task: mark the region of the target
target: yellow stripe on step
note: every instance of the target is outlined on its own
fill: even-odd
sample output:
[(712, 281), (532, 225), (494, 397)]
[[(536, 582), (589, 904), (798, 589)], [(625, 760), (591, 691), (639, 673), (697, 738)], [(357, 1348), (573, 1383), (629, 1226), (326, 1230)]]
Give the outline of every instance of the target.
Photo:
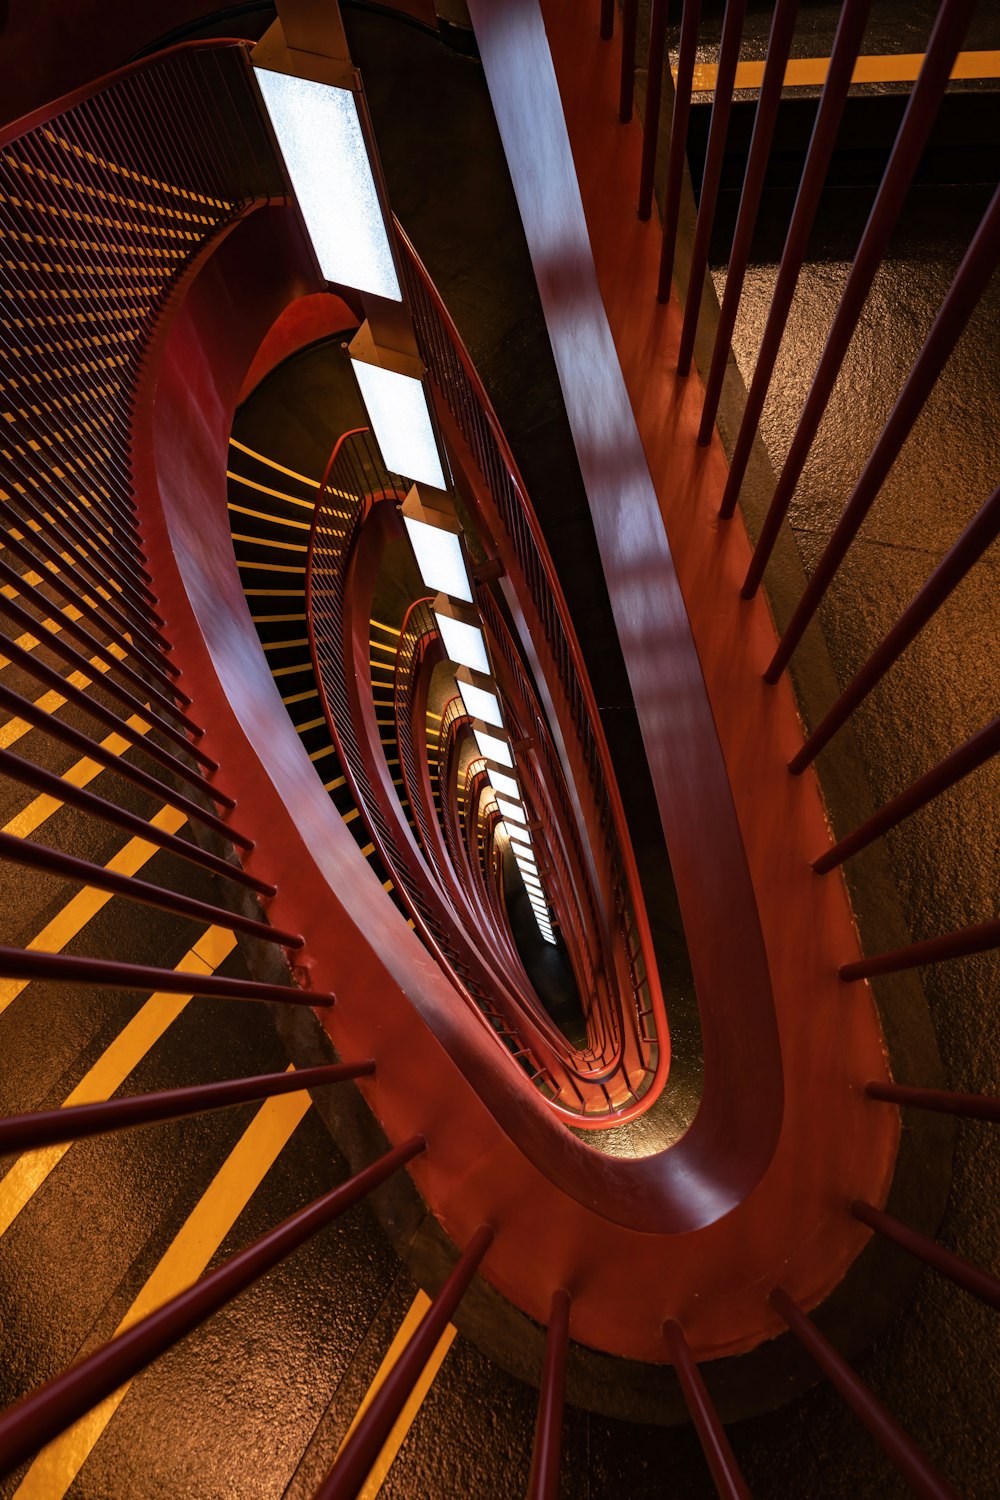
[[(59, 953), (79, 934), (82, 929), (113, 897), (112, 893), (84, 886), (26, 946), (27, 950), (39, 950), (50, 953)], [(106, 863), (105, 868), (120, 874), (134, 876), (159, 850), (158, 846), (140, 837), (133, 837)], [(168, 805), (161, 808), (149, 821), (154, 827), (175, 834), (186, 821), (186, 814)], [(0, 1015), (31, 982), (26, 979), (0, 979)]]
[[(431, 1354), (358, 1495), (356, 1500), (374, 1500), (456, 1335), (456, 1328), (449, 1323)], [(363, 1416), (406, 1348), (430, 1306), (430, 1300), (424, 1292), (419, 1290), (410, 1308), (379, 1368), (338, 1450), (338, 1457)]]
[[(152, 995), (126, 1025), (63, 1102), (63, 1107), (108, 1100), (180, 1014), (192, 997), (165, 993)], [(0, 1236), (4, 1233), (73, 1144), (66, 1142), (26, 1153), (19, 1157), (0, 1181)], [(236, 945), (236, 935), (214, 926), (208, 929), (176, 966), (178, 970), (208, 974), (214, 973)]]
[[(310, 1107), (310, 1096), (306, 1091), (270, 1098), (263, 1103), (142, 1288), (115, 1332), (120, 1334), (198, 1280)], [(39, 1453), (15, 1493), (14, 1500), (62, 1500), (131, 1386), (128, 1381)]]

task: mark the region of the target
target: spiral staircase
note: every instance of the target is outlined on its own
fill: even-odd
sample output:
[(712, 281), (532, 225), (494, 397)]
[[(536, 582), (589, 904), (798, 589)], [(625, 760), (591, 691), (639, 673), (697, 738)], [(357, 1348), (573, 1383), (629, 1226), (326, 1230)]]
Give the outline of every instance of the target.
[[(867, 20), (867, 6), (844, 4), (756, 354), (736, 369), (734, 325), (779, 97), (795, 7), (776, 6), (720, 306), (708, 270), (743, 6), (726, 6), (697, 207), (685, 157), (699, 7), (685, 4), (671, 71), (667, 7), (473, 2), (481, 65), (442, 43), (420, 4), (346, 15), (388, 164), (399, 266), (556, 939), (546, 944), (530, 919), (512, 840), (399, 517), (409, 481), (388, 469), (364, 418), (342, 346), (365, 311), (349, 288), (322, 287), (242, 41), (177, 41), (5, 126), (0, 160), (4, 299), (0, 710), (4, 930), (0, 952), (0, 1310), (5, 1336), (0, 1493), (16, 1497), (510, 1495), (724, 1494), (991, 1495), (997, 1483), (996, 1424), (971, 1418), (988, 1397), (1000, 1287), (988, 1263), (989, 1136), (1000, 1111), (982, 1055), (997, 924), (988, 911), (997, 720), (967, 730), (928, 698), (919, 774), (899, 784), (865, 718), (907, 647), (929, 638), (952, 594), (994, 567), (999, 494), (969, 496), (956, 538), (850, 672), (828, 656), (842, 562), (967, 324), (991, 307), (1000, 241), (995, 193), (860, 462), (829, 544), (800, 561), (787, 510), (969, 25), (969, 6), (942, 4), (786, 460), (768, 450), (764, 404)], [(461, 160), (490, 179), (489, 209), (523, 224), (500, 295), (468, 284), (430, 188)], [(416, 180), (403, 89), (439, 89), (445, 75), (469, 95), (469, 137)], [(940, 895), (972, 819), (982, 856), (954, 902)], [(510, 304), (523, 347), (497, 339), (489, 320)], [(909, 855), (923, 895), (892, 874)]]

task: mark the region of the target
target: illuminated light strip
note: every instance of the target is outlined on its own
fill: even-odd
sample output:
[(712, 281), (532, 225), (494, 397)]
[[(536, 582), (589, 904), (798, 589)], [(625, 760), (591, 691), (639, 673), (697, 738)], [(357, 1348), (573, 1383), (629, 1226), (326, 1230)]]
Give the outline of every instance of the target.
[(289, 574), (305, 575), (306, 570), (305, 564), (301, 566), (289, 565), (278, 565), (266, 562), (245, 561), (237, 558), (237, 566), (240, 570), (267, 571)]
[[(192, 999), (192, 995), (153, 994), (122, 1029), (63, 1102), (62, 1107), (105, 1101), (117, 1090)], [(0, 1181), (0, 1236), (4, 1233), (69, 1149), (72, 1141), (21, 1154)], [(211, 926), (177, 964), (178, 971), (213, 974), (236, 946), (236, 934)]]
[(307, 660), (300, 663), (271, 670), (272, 677), (276, 679), (305, 671), (311, 669), (311, 663)]
[[(851, 84), (883, 82), (912, 82), (916, 80), (924, 61), (924, 53), (862, 56), (857, 59), (852, 75)], [(959, 52), (950, 75), (951, 80), (994, 78), (1000, 76), (1000, 50)], [(782, 87), (822, 86), (825, 82), (829, 66), (829, 58), (800, 58), (787, 61)], [(764, 61), (744, 61), (737, 65), (733, 88), (761, 88), (765, 65)], [(718, 69), (716, 64), (698, 64), (693, 69), (692, 92), (712, 92), (716, 84)], [(676, 69), (671, 69), (676, 82)]]
[(321, 481), (306, 476), (290, 469), (252, 449), (231, 437), (230, 446), (268, 467), (317, 490), (321, 487)]
[(286, 706), (290, 706), (307, 700), (313, 698), (318, 698), (319, 694), (318, 688), (314, 688), (282, 698), (282, 703)]
[[(378, 629), (395, 637), (399, 637), (402, 633), (400, 629), (387, 625), (375, 619), (370, 619), (370, 626)], [(379, 644), (374, 642), (371, 644)]]
[[(293, 623), (304, 622), (307, 617), (303, 612), (293, 614), (263, 615), (250, 615), (253, 623)], [(264, 649), (275, 649), (283, 643), (277, 643), (270, 647), (265, 646)]]
[[(19, 813), (6, 823), (1, 831), (12, 836), (24, 838), (30, 836), (53, 814), (63, 806), (63, 802), (47, 793), (43, 793), (36, 797)], [(83, 788), (107, 767), (89, 758), (81, 758), (62, 774), (61, 779), (74, 786)], [(130, 742), (113, 732), (100, 742), (101, 748), (110, 753), (120, 756), (131, 747)], [(139, 734), (147, 734), (148, 728), (138, 717), (134, 716), (127, 721), (128, 727)]]
[(326, 723), (325, 716), (320, 716), (295, 727), (300, 735), (314, 728), (316, 728)]
[[(432, 1352), (357, 1496), (357, 1500), (374, 1500), (454, 1340), (457, 1330), (449, 1322)], [(335, 1462), (419, 1326), (431, 1304), (428, 1295), (419, 1290), (405, 1318), (388, 1350), (337, 1451)], [(413, 926), (412, 919), (408, 919), (408, 925)]]
[[(246, 589), (242, 590), (247, 598), (256, 597), (270, 597), (303, 598), (303, 589)], [(266, 617), (262, 618), (283, 619), (288, 620), (305, 618), (305, 616), (289, 616)], [(251, 617), (257, 619), (263, 617)]]
[[(307, 1090), (265, 1100), (157, 1264), (115, 1331), (119, 1335), (198, 1280), (312, 1104)], [(38, 1453), (14, 1495), (14, 1500), (62, 1500), (131, 1386), (130, 1379)]]
[[(29, 951), (60, 953), (98, 912), (113, 899), (114, 893), (84, 886), (25, 947)], [(106, 870), (133, 877), (161, 848), (139, 837), (129, 840), (104, 866)], [(172, 834), (176, 833), (187, 821), (186, 814), (165, 804), (149, 821), (152, 826)], [(0, 1014), (18, 997), (31, 981), (27, 979), (0, 979)]]

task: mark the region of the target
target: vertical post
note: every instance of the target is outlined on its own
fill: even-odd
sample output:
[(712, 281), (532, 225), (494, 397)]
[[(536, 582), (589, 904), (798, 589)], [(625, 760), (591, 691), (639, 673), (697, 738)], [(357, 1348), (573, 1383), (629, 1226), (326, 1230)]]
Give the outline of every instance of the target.
[(974, 5), (974, 0), (943, 0), (916, 84), (913, 90), (847, 280), (758, 541), (742, 592), (744, 599), (754, 596), (827, 405), (862, 310), (931, 130)]
[(764, 677), (773, 684), (787, 663), (870, 508), (982, 294), (1000, 258), (1000, 191), (998, 187), (953, 281), (891, 413), (869, 457), (837, 525), (813, 573)]
[(651, 217), (655, 168), (661, 108), (662, 78), (665, 59), (668, 0), (652, 0), (647, 65), (647, 89), (643, 133), (638, 200), (638, 218), (644, 222)]
[(824, 747), (858, 705), (880, 680), (1000, 533), (1000, 489), (999, 485), (925, 582), (917, 594), (789, 764), (793, 774), (799, 774)]
[(622, 19), (620, 91), (619, 98), (619, 120), (623, 125), (632, 119), (634, 95), (636, 42), (638, 11), (638, 0), (623, 0)]
[(414, 1137), (386, 1154), (335, 1189), (308, 1205), (138, 1322), (0, 1414), (0, 1472), (15, 1467), (173, 1345), (335, 1218), (350, 1209), (425, 1148), (422, 1137)]
[(326, 1479), (317, 1491), (314, 1500), (354, 1500), (366, 1478), (420, 1374), (472, 1279), (494, 1236), (492, 1228), (484, 1225), (477, 1230), (401, 1355), (358, 1422)]
[(732, 104), (734, 82), (747, 0), (727, 0), (712, 108), (708, 144), (691, 258), (677, 368), (681, 376), (689, 373), (703, 292), (703, 284), (708, 262), (709, 245), (714, 221)]
[[(664, 304), (669, 300), (679, 220), (679, 212), (690, 115), (693, 75), (702, 0), (684, 0), (679, 47), (678, 66), (671, 121), (670, 144), (665, 192), (660, 259), (658, 273), (657, 299)], [(664, 27), (666, 19), (666, 0), (663, 1)]]
[(871, 1082), (865, 1087), (867, 1096), (875, 1100), (892, 1103), (900, 1107), (910, 1107), (949, 1114), (962, 1118), (971, 1118), (1000, 1124), (1000, 1097), (987, 1096), (941, 1090)]
[(1000, 750), (1000, 715), (921, 777), (813, 863), (812, 867), (816, 874), (825, 874), (890, 829), (990, 758)]
[(733, 515), (780, 347), (788, 315), (835, 141), (872, 0), (844, 0), (830, 59), (830, 63), (806, 157), (753, 376), (730, 467), (730, 473), (719, 511), (724, 519)]
[(839, 973), (842, 980), (853, 981), (906, 970), (912, 968), (987, 951), (1000, 946), (1000, 919), (995, 919), (963, 928), (899, 949), (885, 952), (841, 966)]
[(680, 1323), (670, 1318), (663, 1326), (667, 1346), (681, 1385), (683, 1395), (701, 1444), (717, 1491), (722, 1500), (750, 1500), (750, 1492), (741, 1473), (717, 1412), (709, 1396)]
[(974, 1265), (889, 1215), (862, 1201), (856, 1201), (851, 1205), (853, 1216), (890, 1240), (994, 1309), (1000, 1310), (1000, 1279)]
[(710, 442), (717, 411), (761, 199), (799, 0), (777, 0), (772, 20), (764, 73), (758, 100), (734, 235), (726, 270), (726, 281), (697, 441), (703, 447)]
[(552, 1298), (528, 1493), (528, 1500), (558, 1500), (569, 1322), (571, 1298), (565, 1290), (557, 1289)]
[(819, 1331), (782, 1288), (777, 1288), (772, 1292), (769, 1300), (842, 1397), (872, 1434), (889, 1459), (921, 1500), (958, 1500), (956, 1492), (933, 1468), (913, 1441), (859, 1378), (848, 1363)]

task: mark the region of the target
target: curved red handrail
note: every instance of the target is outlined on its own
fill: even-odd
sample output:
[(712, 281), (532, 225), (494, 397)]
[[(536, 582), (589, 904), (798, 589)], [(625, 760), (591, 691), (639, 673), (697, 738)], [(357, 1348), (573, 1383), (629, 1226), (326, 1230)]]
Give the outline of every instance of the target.
[(48, 123), (84, 102), (104, 92), (126, 78), (149, 69), (153, 65), (180, 53), (202, 50), (214, 51), (232, 47), (248, 50), (256, 44), (251, 38), (222, 38), (198, 39), (174, 44), (155, 53), (126, 64), (19, 117), (0, 128), (0, 148), (7, 146), (29, 132)]
[[(522, 517), (545, 576), (546, 587), (552, 599), (583, 705), (585, 719), (592, 739), (616, 831), (626, 884), (631, 895), (634, 917), (644, 955), (656, 1032), (661, 1042), (651, 1092), (659, 1092), (666, 1082), (670, 1058), (668, 1021), (654, 954), (653, 940), (623, 806), (601, 719), (566, 601), (526, 487), (486, 391), (458, 331), (431, 278), (403, 227), (394, 219), (396, 232), (410, 267), (443, 326), (454, 353), (475, 394), (477, 403), (516, 489)], [(643, 1110), (641, 1100), (624, 1111), (621, 1118), (623, 1122)]]

